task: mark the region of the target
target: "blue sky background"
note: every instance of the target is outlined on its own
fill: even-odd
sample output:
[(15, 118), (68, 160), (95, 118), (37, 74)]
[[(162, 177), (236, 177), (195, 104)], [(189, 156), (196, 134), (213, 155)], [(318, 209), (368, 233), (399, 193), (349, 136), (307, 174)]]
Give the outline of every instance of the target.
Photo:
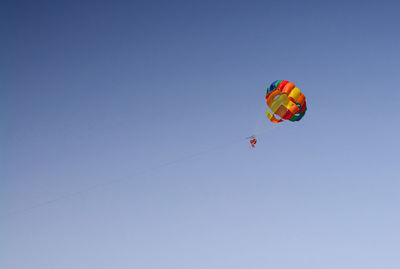
[[(400, 230), (399, 136), (398, 109), (400, 94), (398, 89), (400, 33), (399, 4), (394, 1), (37, 1), (7, 1), (2, 3), (1, 82), (2, 159), (1, 194), (1, 268), (13, 269), (148, 268), (216, 268), (332, 269), (343, 268), (399, 268)], [(272, 128), (263, 116), (266, 110), (264, 99), (266, 85), (277, 79), (286, 79), (295, 83), (307, 96), (308, 111), (302, 121)], [(244, 137), (250, 135), (261, 118), (261, 132), (256, 150), (250, 150)], [(111, 181), (122, 181), (67, 198), (61, 197)], [(192, 159), (186, 156), (207, 152)], [(53, 203), (42, 204), (60, 198)]]

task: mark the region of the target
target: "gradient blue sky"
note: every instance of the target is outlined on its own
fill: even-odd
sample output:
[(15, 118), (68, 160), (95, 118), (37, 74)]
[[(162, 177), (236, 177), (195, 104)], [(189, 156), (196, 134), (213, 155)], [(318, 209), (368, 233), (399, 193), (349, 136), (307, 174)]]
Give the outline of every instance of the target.
[[(214, 269), (272, 268), (277, 269), (400, 268), (400, 236), (399, 129), (398, 120), (399, 91), (400, 5), (395, 1), (99, 1), (5, 1), (2, 5), (1, 84), (2, 150), (0, 267), (6, 269), (86, 269), (133, 268)], [(276, 79), (286, 79), (294, 82), (306, 94), (309, 109), (302, 121), (273, 128), (265, 119), (256, 149), (251, 151), (246, 140), (266, 110), (264, 99), (266, 85)], [(122, 181), (36, 208), (30, 207), (112, 180)], [(204, 151), (209, 153), (192, 158), (184, 157)], [(177, 159), (182, 160), (167, 166), (161, 165)]]

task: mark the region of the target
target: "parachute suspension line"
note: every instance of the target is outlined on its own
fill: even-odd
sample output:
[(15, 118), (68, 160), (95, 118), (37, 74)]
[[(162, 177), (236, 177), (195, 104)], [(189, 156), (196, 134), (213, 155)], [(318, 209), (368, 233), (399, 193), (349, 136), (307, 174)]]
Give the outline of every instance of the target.
[(265, 114), (265, 103), (263, 100), (263, 103), (257, 111), (257, 114), (255, 126), (251, 135), (254, 136), (260, 135), (261, 129), (265, 128), (266, 122), (267, 124), (267, 119), (268, 119)]
[(259, 115), (257, 116), (257, 120), (255, 126), (251, 135), (255, 137), (269, 132), (273, 129), (274, 129), (279, 126), (270, 122), (266, 114), (265, 103), (263, 103), (262, 108), (260, 111)]
[(258, 116), (258, 120), (257, 121), (254, 129), (253, 130), (252, 135), (255, 136), (259, 135), (261, 131), (266, 123), (265, 117), (266, 119), (266, 117), (264, 113), (262, 113), (261, 116)]

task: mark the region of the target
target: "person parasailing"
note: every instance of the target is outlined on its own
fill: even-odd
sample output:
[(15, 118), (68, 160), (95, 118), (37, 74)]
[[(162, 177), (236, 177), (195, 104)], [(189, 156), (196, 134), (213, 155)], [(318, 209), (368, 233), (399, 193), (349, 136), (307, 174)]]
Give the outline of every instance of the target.
[(257, 143), (257, 140), (253, 135), (250, 140), (250, 147), (253, 148), (254, 148), (256, 143)]

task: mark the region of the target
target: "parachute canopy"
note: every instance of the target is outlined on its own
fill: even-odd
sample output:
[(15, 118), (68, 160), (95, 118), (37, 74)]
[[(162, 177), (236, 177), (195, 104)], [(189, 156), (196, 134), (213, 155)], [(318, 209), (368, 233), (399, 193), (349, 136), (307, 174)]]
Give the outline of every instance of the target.
[(307, 109), (305, 97), (303, 93), (292, 83), (288, 81), (282, 80), (277, 80), (272, 83), (267, 89), (266, 97), (266, 101), (269, 108), (266, 114), (272, 123), (276, 123), (281, 122), (285, 120), (289, 120), (293, 122), (298, 121), (304, 116)]

